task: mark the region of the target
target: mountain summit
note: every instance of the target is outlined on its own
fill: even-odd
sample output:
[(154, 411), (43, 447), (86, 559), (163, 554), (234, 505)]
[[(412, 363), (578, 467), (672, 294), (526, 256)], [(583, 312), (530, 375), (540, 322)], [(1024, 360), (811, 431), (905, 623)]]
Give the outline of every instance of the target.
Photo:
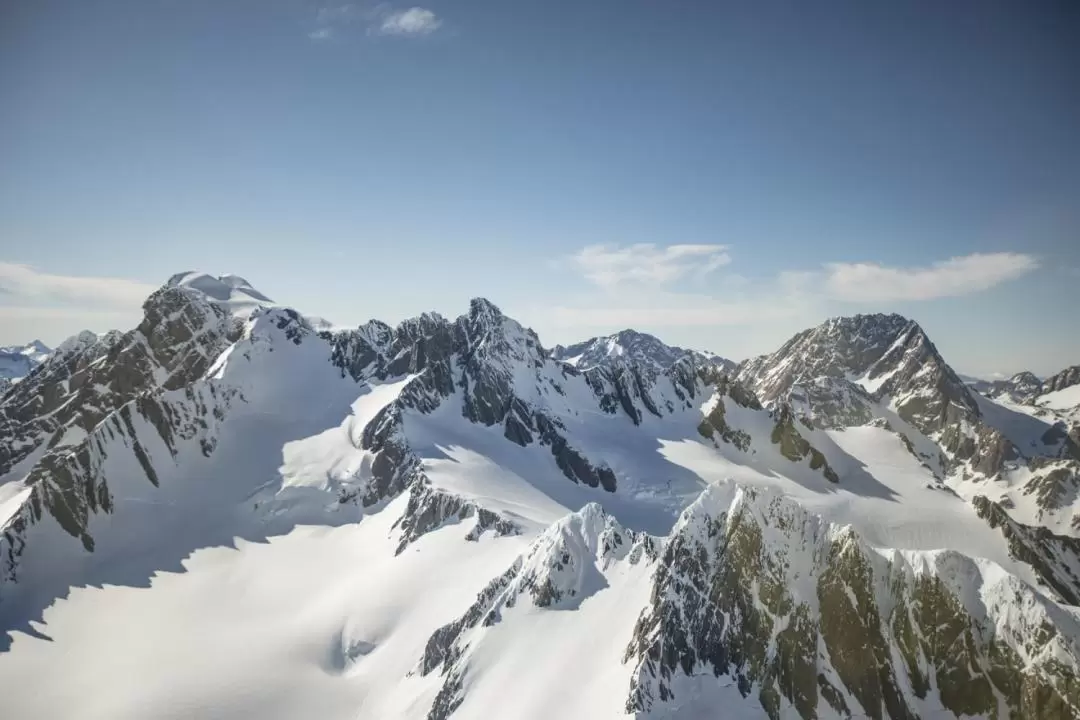
[[(145, 301), (142, 322), (124, 333), (79, 334), (0, 398), (0, 679), (3, 717), (166, 716), (384, 718), (700, 717), (838, 718), (995, 717), (1073, 718), (1080, 714), (1080, 621), (1080, 525), (1071, 410), (1041, 404), (1025, 413), (968, 390), (917, 324), (894, 314), (833, 319), (737, 369), (631, 331), (548, 353), (536, 334), (479, 297), (453, 320), (432, 312), (392, 325), (377, 320), (339, 330), (271, 301), (238, 276), (178, 273)], [(139, 667), (140, 692), (131, 693), (131, 667)], [(40, 692), (48, 687), (93, 688), (84, 692)]]
[(631, 360), (636, 363), (650, 365), (660, 371), (668, 369), (680, 359), (690, 354), (699, 365), (713, 365), (726, 371), (734, 370), (735, 362), (710, 353), (684, 349), (676, 346), (667, 345), (654, 336), (630, 329), (626, 329), (612, 335), (592, 338), (569, 346), (556, 345), (552, 350), (552, 357), (581, 369), (587, 369), (618, 359)]

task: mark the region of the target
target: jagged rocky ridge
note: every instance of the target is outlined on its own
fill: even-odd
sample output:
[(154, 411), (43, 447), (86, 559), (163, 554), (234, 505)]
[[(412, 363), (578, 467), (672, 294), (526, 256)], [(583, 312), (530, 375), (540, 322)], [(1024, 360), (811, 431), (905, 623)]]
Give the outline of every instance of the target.
[(496, 536), (515, 535), (521, 533), (521, 528), (511, 520), (451, 493), (433, 487), (426, 478), (420, 478), (412, 483), (405, 512), (395, 523), (394, 527), (402, 531), (397, 551), (399, 555), (410, 544), (423, 535), (438, 529), (450, 523), (472, 520), (474, 524), (465, 539), (476, 542), (485, 532), (493, 532)]
[(1042, 381), (1030, 371), (1022, 371), (1005, 380), (977, 381), (971, 384), (975, 390), (991, 398), (1008, 397), (1012, 402), (1034, 405), (1041, 396), (1080, 384), (1080, 364), (1066, 368)]
[(1076, 642), (1076, 620), (998, 568), (950, 551), (922, 552), (881, 551), (869, 547), (849, 528), (832, 526), (779, 495), (739, 487), (713, 487), (687, 509), (666, 542), (655, 574), (651, 599), (637, 624), (625, 658), (636, 666), (626, 710), (642, 718), (666, 704), (678, 707), (681, 692), (715, 693), (729, 676), (742, 696), (755, 698), (768, 717), (834, 717), (917, 718), (945, 710), (955, 716), (1070, 718), (1080, 711), (1080, 695), (1075, 681), (1080, 651)]
[[(1027, 462), (1033, 454), (1032, 448), (1019, 449), (999, 428), (988, 423), (973, 392), (944, 360), (919, 325), (899, 315), (876, 315), (837, 318), (797, 334), (775, 353), (747, 360), (740, 367), (735, 378), (755, 391), (767, 403), (786, 401), (817, 427), (851, 427), (893, 414), (918, 433), (934, 441), (944, 453), (945, 472), (968, 472), (991, 478), (1006, 470), (1010, 463)], [(1060, 428), (1049, 428), (1037, 453), (1041, 456), (1075, 457), (1077, 449)]]
[(584, 370), (619, 359), (628, 360), (638, 365), (647, 366), (659, 371), (666, 370), (688, 355), (699, 366), (713, 366), (728, 373), (735, 369), (736, 363), (716, 354), (667, 345), (651, 334), (626, 329), (612, 335), (593, 338), (567, 346), (557, 345), (551, 351), (552, 357)]
[[(540, 448), (567, 481), (595, 489), (598, 498), (622, 490), (617, 472), (586, 453), (571, 418), (579, 408), (618, 419), (629, 427), (661, 423), (684, 412), (697, 417), (701, 441), (726, 452), (753, 453), (755, 442), (772, 444), (787, 464), (806, 466), (842, 488), (844, 480), (814, 444), (815, 432), (871, 422), (888, 426), (874, 382), (888, 384), (911, 408), (895, 417), (939, 439), (954, 425), (979, 449), (991, 443), (952, 421), (934, 431), (940, 398), (919, 396), (927, 374), (948, 380), (950, 370), (927, 353), (927, 340), (906, 329), (861, 376), (851, 368), (877, 353), (882, 340), (836, 352), (845, 370), (792, 381), (787, 391), (762, 402), (744, 365), (739, 381), (686, 355), (664, 370), (622, 356), (584, 371), (553, 360), (536, 337), (485, 300), (473, 300), (468, 313), (452, 321), (430, 313), (393, 327), (374, 320), (352, 331), (321, 331), (300, 314), (265, 301), (240, 313), (230, 304), (231, 290), (217, 297), (178, 279), (147, 299), (145, 320), (131, 333), (88, 337), (56, 356), (0, 403), (0, 418), (26, 431), (21, 442), (5, 442), (7, 469), (25, 463), (28, 494), (19, 511), (2, 524), (0, 605), (18, 582), (32, 526), (54, 523), (70, 538), (74, 553), (95, 553), (94, 525), (117, 513), (111, 463), (126, 453), (150, 488), (164, 482), (163, 463), (216, 453), (220, 429), (254, 402), (245, 373), (262, 357), (304, 353), (349, 387), (400, 381), (401, 392), (355, 433), (356, 450), (368, 453), (368, 471), (331, 486), (333, 504), (377, 512), (397, 495), (408, 494), (403, 513), (394, 526), (397, 553), (448, 524), (469, 523), (468, 541), (524, 533), (515, 519), (433, 485), (410, 441), (409, 425), (419, 416), (449, 411), (517, 446)], [(421, 675), (438, 671), (443, 683), (431, 717), (448, 716), (462, 699), (470, 646), (522, 596), (539, 608), (570, 608), (588, 599), (612, 563), (656, 563), (653, 598), (636, 630), (627, 627), (627, 664), (636, 671), (626, 708), (644, 716), (702, 676), (725, 677), (768, 714), (796, 712), (803, 717), (850, 711), (876, 717), (923, 717), (939, 704), (954, 715), (963, 707), (989, 715), (986, 697), (1003, 697), (1000, 716), (1071, 717), (1077, 703), (1066, 682), (1075, 671), (1075, 620), (1015, 578), (954, 553), (884, 553), (846, 539), (830, 576), (836, 542), (853, 535), (793, 509), (767, 513), (758, 507), (769, 494), (747, 489), (718, 502), (711, 491), (689, 510), (666, 541), (631, 531), (593, 505), (541, 534), (545, 541), (488, 588), (464, 619), (443, 629), (421, 661)], [(1013, 556), (1030, 567), (1065, 602), (1076, 603), (1078, 552), (1074, 539), (1014, 521), (1005, 507), (988, 502), (981, 514), (1008, 542)], [(828, 553), (790, 554), (785, 562), (770, 545), (771, 561), (738, 554), (749, 527), (743, 519), (729, 533), (734, 506), (748, 503), (763, 535), (788, 530), (797, 515), (829, 537)], [(1027, 486), (1049, 508), (1075, 492), (1075, 474), (1069, 458), (1048, 457), (1030, 461), (1040, 480)], [(976, 585), (1008, 588), (1013, 607), (995, 593), (993, 611), (956, 610), (955, 568), (979, 575)], [(845, 646), (857, 618), (833, 595), (833, 606), (821, 600), (825, 575), (856, 595), (859, 619), (869, 607), (858, 593), (868, 587), (881, 623), (863, 623)], [(723, 549), (686, 538), (684, 522), (706, 504)], [(1058, 666), (1016, 639), (1030, 635), (1073, 664)], [(965, 466), (987, 475), (1002, 461), (979, 450)], [(939, 616), (970, 630), (942, 640), (929, 623)], [(850, 668), (873, 662), (883, 668), (876, 679), (852, 680)], [(674, 614), (671, 603), (712, 613), (709, 620)], [(900, 601), (907, 603), (911, 631), (893, 626)], [(769, 570), (712, 568), (733, 560), (756, 562)], [(687, 568), (708, 561), (702, 586)], [(963, 646), (964, 672), (951, 660), (957, 641)], [(861, 577), (866, 566), (873, 578), (858, 587), (844, 573)], [(800, 585), (804, 572), (817, 578), (813, 592)], [(816, 660), (804, 646), (815, 632)], [(749, 414), (768, 435), (741, 422)], [(690, 639), (667, 644), (667, 631)], [(970, 692), (957, 689), (961, 677), (973, 684)], [(932, 371), (907, 367), (925, 361)], [(693, 549), (674, 554), (678, 543)]]
[[(332, 346), (333, 362), (357, 381), (416, 375), (391, 405), (386, 406), (364, 431), (363, 447), (377, 453), (373, 469), (375, 480), (362, 500), (367, 506), (401, 491), (415, 479), (415, 466), (400, 427), (408, 411), (431, 413), (450, 395), (461, 394), (462, 414), (472, 422), (488, 426), (502, 425), (505, 439), (522, 446), (537, 443), (549, 449), (560, 471), (572, 482), (615, 492), (618, 480), (610, 468), (592, 463), (569, 440), (558, 407), (566, 408), (567, 386), (583, 380), (600, 410), (608, 414), (624, 414), (636, 425), (648, 415), (658, 418), (692, 406), (714, 391), (724, 396), (735, 385), (714, 365), (699, 366), (692, 356), (682, 356), (664, 371), (620, 357), (582, 372), (565, 363), (552, 363), (534, 333), (505, 316), (487, 300), (473, 300), (468, 314), (451, 322), (432, 312), (393, 328), (374, 320), (354, 331), (322, 334)], [(752, 395), (739, 387), (733, 392), (749, 398), (756, 410), (765, 411)], [(784, 437), (798, 436), (798, 431), (785, 425)], [(809, 453), (809, 443), (799, 437), (805, 447), (799, 459)]]
[(975, 390), (992, 399), (1006, 397), (1015, 402), (1022, 403), (1031, 403), (1042, 391), (1042, 382), (1032, 372), (1024, 371), (1004, 380), (994, 380), (988, 381), (978, 380), (970, 384)]
[[(193, 445), (206, 457), (217, 447), (217, 428), (236, 404), (245, 402), (246, 382), (222, 378), (223, 368), (236, 359), (274, 350), (277, 342), (313, 348), (345, 378), (362, 383), (408, 378), (399, 395), (361, 429), (356, 447), (371, 454), (370, 475), (335, 486), (336, 501), (373, 508), (413, 486), (417, 501), (411, 517), (402, 521), (403, 545), (452, 516), (477, 516), (480, 528), (510, 533), (512, 524), (460, 499), (431, 498), (420, 461), (409, 445), (404, 428), (410, 413), (430, 414), (453, 397), (465, 419), (483, 426), (501, 426), (505, 439), (518, 445), (546, 447), (559, 471), (570, 481), (609, 492), (618, 490), (618, 478), (603, 462), (592, 461), (576, 445), (564, 422), (585, 394), (602, 414), (625, 416), (634, 424), (688, 410), (716, 394), (718, 407), (730, 393), (765, 414), (757, 400), (733, 383), (714, 365), (698, 366), (692, 356), (684, 356), (664, 371), (623, 358), (583, 371), (551, 359), (534, 333), (505, 316), (488, 300), (474, 299), (467, 314), (451, 321), (431, 312), (393, 327), (374, 320), (352, 331), (318, 331), (296, 311), (276, 306), (241, 279), (180, 273), (146, 300), (142, 323), (128, 334), (86, 335), (69, 344), (4, 398), (0, 420), (9, 431), (0, 450), (0, 470), (9, 471), (22, 461), (33, 462), (23, 482), (30, 491), (18, 511), (5, 521), (0, 546), (4, 562), (0, 588), (17, 581), (30, 527), (51, 519), (89, 553), (95, 549), (92, 518), (116, 510), (104, 464), (111, 452), (131, 453), (149, 484), (159, 485), (159, 472), (147, 447), (162, 443), (175, 460), (179, 444)], [(835, 481), (835, 475), (784, 414), (779, 412), (773, 439), (795, 463), (810, 455), (810, 465)], [(744, 446), (749, 436), (742, 432), (725, 441)]]
[(629, 627), (623, 661), (629, 674), (625, 712), (634, 717), (663, 717), (722, 709), (744, 716), (731, 704), (740, 700), (769, 718), (911, 718), (945, 716), (1065, 719), (1080, 711), (1080, 694), (1075, 681), (1080, 655), (1077, 619), (996, 566), (952, 551), (906, 552), (870, 548), (851, 528), (832, 525), (778, 494), (729, 483), (708, 488), (682, 515), (666, 539), (629, 532), (595, 505), (571, 514), (541, 534), (506, 571), (491, 581), (463, 615), (432, 633), (415, 672), (440, 677), (440, 688), (428, 715), (429, 720), (446, 720), (468, 697), (467, 679), (489, 633), (502, 624), (525, 622), (516, 608), (521, 602), (555, 613), (580, 606), (627, 565), (647, 564), (652, 587), (633, 629)]
[(604, 571), (616, 562), (634, 564), (656, 560), (656, 540), (650, 536), (625, 529), (597, 504), (590, 504), (547, 528), (506, 571), (487, 585), (462, 617), (438, 629), (429, 639), (416, 671), (423, 675), (438, 672), (444, 680), (428, 715), (429, 720), (447, 720), (462, 702), (465, 690), (463, 680), (467, 671), (469, 647), (482, 641), (486, 630), (500, 622), (504, 613), (512, 609), (520, 602), (527, 602), (538, 608), (561, 610), (573, 609), (605, 586)]

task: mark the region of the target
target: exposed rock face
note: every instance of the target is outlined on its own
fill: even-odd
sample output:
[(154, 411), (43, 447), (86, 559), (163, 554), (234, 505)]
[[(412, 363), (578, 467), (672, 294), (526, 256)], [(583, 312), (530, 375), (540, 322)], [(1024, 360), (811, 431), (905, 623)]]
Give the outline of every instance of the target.
[(522, 530), (514, 522), (459, 496), (434, 488), (426, 478), (420, 478), (411, 486), (408, 504), (404, 513), (394, 524), (394, 528), (401, 528), (401, 537), (397, 550), (398, 555), (422, 536), (450, 523), (472, 520), (474, 524), (465, 539), (474, 541), (486, 532), (493, 532), (496, 536), (517, 535)]
[(649, 390), (655, 383), (659, 373), (650, 366), (644, 366), (619, 359), (586, 371), (585, 376), (587, 382), (596, 396), (602, 410), (609, 413), (616, 413), (621, 409), (636, 425), (641, 423), (645, 411), (657, 417), (661, 416), (661, 410), (650, 396)]
[(706, 414), (698, 426), (698, 431), (703, 437), (728, 443), (745, 452), (749, 449), (752, 439), (746, 431), (730, 426), (726, 417), (728, 401), (741, 407), (762, 412), (764, 410), (754, 395), (729, 379), (725, 375), (718, 384), (713, 406)]
[[(552, 462), (569, 481), (597, 489), (596, 498), (620, 489), (614, 470), (585, 452), (587, 438), (575, 433), (575, 411), (631, 433), (680, 412), (680, 443), (704, 409), (697, 432), (733, 457), (767, 447), (744, 428), (762, 426), (781, 457), (839, 480), (813, 440), (817, 429), (884, 422), (870, 411), (887, 396), (906, 420), (934, 438), (963, 468), (989, 477), (1021, 456), (1004, 435), (983, 422), (918, 326), (893, 316), (843, 320), (800, 335), (799, 348), (823, 352), (829, 364), (796, 354), (759, 364), (761, 379), (744, 367), (740, 377), (772, 394), (767, 404), (710, 360), (688, 353), (663, 366), (621, 355), (584, 370), (551, 359), (534, 334), (479, 298), (455, 321), (430, 313), (392, 327), (376, 320), (350, 331), (321, 331), (296, 311), (272, 306), (243, 280), (184, 273), (149, 298), (140, 326), (127, 334), (79, 335), (0, 400), (0, 473), (27, 459), (25, 503), (0, 528), (0, 603), (26, 569), (28, 536), (54, 521), (77, 553), (103, 551), (97, 523), (124, 508), (106, 464), (123, 453), (140, 487), (167, 484), (160, 460), (218, 452), (219, 428), (246, 408), (245, 387), (223, 377), (237, 354), (309, 352), (330, 383), (400, 383), (399, 395), (349, 436), (370, 472), (332, 492), (329, 500), (377, 509), (402, 492), (409, 497), (393, 535), (398, 554), (445, 525), (465, 523), (469, 541), (521, 533), (517, 522), (433, 484), (410, 441), (409, 424), (438, 411), (464, 418), (496, 441), (541, 448), (529, 462)], [(958, 716), (1072, 718), (1078, 714), (1076, 618), (995, 566), (950, 552), (901, 552), (869, 548), (850, 528), (834, 527), (789, 501), (766, 492), (725, 485), (707, 490), (664, 541), (626, 529), (594, 503), (548, 527), (513, 565), (489, 584), (462, 616), (432, 633), (416, 670), (443, 682), (429, 717), (446, 719), (466, 697), (470, 652), (488, 629), (511, 618), (515, 606), (537, 613), (573, 610), (604, 589), (608, 571), (636, 568), (642, 589), (652, 568), (651, 593), (634, 628), (627, 627), (626, 669), (634, 677), (625, 708), (639, 717), (677, 707), (686, 686), (705, 692), (730, 684), (773, 717), (927, 717), (927, 708)], [(974, 507), (1005, 538), (1014, 557), (1030, 566), (1063, 602), (1080, 603), (1080, 541), (1014, 521), (1002, 506), (979, 497)], [(1033, 477), (1023, 488), (1046, 511), (1068, 507), (1077, 492), (1077, 460), (1062, 457), (1031, 462)], [(242, 317), (234, 311), (237, 302), (252, 306)]]
[[(785, 401), (817, 427), (842, 427), (865, 424), (874, 418), (874, 406), (886, 407), (942, 448), (949, 463), (948, 471), (961, 470), (991, 477), (999, 475), (1009, 464), (1023, 460), (1021, 454), (999, 430), (986, 424), (972, 390), (951, 369), (918, 324), (897, 315), (860, 315), (849, 318), (837, 318), (797, 335), (774, 354), (755, 358), (741, 365), (736, 379), (754, 389), (767, 404)], [(1022, 373), (1013, 379), (1017, 388), (1027, 387), (1032, 377)]]
[(1010, 441), (997, 429), (980, 423), (971, 424), (966, 421), (958, 421), (945, 429), (940, 435), (939, 442), (942, 448), (954, 461), (969, 462), (972, 470), (987, 476), (994, 476), (1002, 470), (1006, 462), (1016, 461), (1020, 458), (1020, 454)]
[(795, 382), (811, 380), (823, 376), (843, 378), (850, 374), (859, 375), (864, 373), (885, 355), (901, 335), (909, 331), (914, 323), (901, 316), (893, 315), (860, 315), (844, 318), (834, 318), (819, 326), (798, 333), (774, 353), (744, 361), (739, 367), (736, 378), (753, 389), (763, 401), (769, 402), (782, 396)]
[(1023, 494), (1035, 496), (1040, 515), (1070, 506), (1080, 494), (1080, 462), (1072, 459), (1033, 458), (1030, 464), (1032, 476), (1022, 487)]
[[(698, 425), (699, 434), (715, 443), (727, 443), (744, 452), (749, 451), (753, 438), (745, 430), (732, 426), (727, 417), (729, 403), (744, 409), (769, 415), (773, 427), (769, 441), (778, 446), (781, 455), (792, 462), (801, 463), (809, 458), (809, 468), (821, 471), (830, 482), (839, 482), (839, 477), (828, 464), (824, 456), (805, 439), (796, 426), (794, 411), (786, 404), (778, 404), (774, 410), (766, 411), (753, 393), (727, 376), (722, 376), (715, 381), (715, 393), (711, 400), (711, 407)], [(811, 430), (810, 425), (804, 424), (804, 429)], [(807, 423), (805, 419), (800, 419), (800, 424)]]
[(667, 345), (653, 335), (628, 329), (609, 336), (597, 337), (568, 346), (557, 345), (550, 351), (553, 358), (583, 370), (603, 365), (616, 359), (627, 361), (661, 372), (669, 369), (679, 360), (689, 355), (698, 366), (711, 366), (725, 372), (732, 372), (737, 365), (732, 361), (716, 355)]
[[(743, 697), (754, 696), (770, 719), (795, 716), (809, 720), (826, 711), (839, 716), (902, 719), (919, 717), (917, 701), (937, 702), (953, 715), (999, 716), (999, 701), (1008, 717), (1072, 718), (1080, 711), (1080, 692), (1074, 682), (1079, 653), (1072, 634), (1075, 622), (1014, 578), (990, 571), (984, 564), (950, 551), (880, 553), (865, 545), (851, 529), (831, 526), (781, 496), (731, 486), (710, 489), (683, 514), (666, 543), (654, 577), (651, 601), (638, 622), (625, 656), (636, 667), (626, 710), (642, 718), (680, 704), (675, 682), (701, 698), (733, 681)], [(1010, 609), (1022, 597), (1023, 613)], [(982, 600), (972, 605), (971, 592)]]
[(492, 581), (478, 596), (475, 603), (457, 620), (438, 629), (428, 640), (417, 670), (424, 675), (437, 671), (444, 677), (443, 684), (428, 715), (429, 720), (446, 720), (462, 702), (469, 639), (503, 620), (502, 615), (521, 601), (549, 610), (571, 610), (605, 585), (601, 570), (612, 563), (623, 562), (634, 564), (655, 558), (655, 541), (649, 536), (627, 530), (603, 511), (599, 505), (592, 503), (560, 520), (543, 532), (507, 571)]
[(0, 601), (5, 583), (17, 581), (19, 561), (25, 547), (25, 534), (29, 527), (49, 517), (71, 536), (79, 540), (86, 551), (92, 552), (96, 546), (88, 527), (93, 514), (113, 512), (114, 502), (103, 467), (110, 452), (131, 450), (149, 484), (159, 485), (158, 475), (144, 448), (148, 433), (154, 433), (175, 456), (177, 443), (195, 441), (206, 456), (213, 452), (216, 442), (214, 431), (215, 418), (221, 420), (236, 397), (236, 392), (209, 386), (199, 388), (189, 387), (180, 391), (147, 393), (122, 406), (98, 425), (87, 439), (72, 447), (60, 447), (46, 453), (27, 475), (25, 482), (32, 489), (28, 500), (4, 527), (0, 542)]
[(1043, 390), (1041, 381), (1032, 372), (1022, 371), (1005, 380), (981, 381), (974, 385), (975, 389), (990, 398), (998, 398), (1005, 397), (1016, 403), (1028, 403), (1034, 400)]
[(1080, 605), (1080, 538), (1058, 535), (1043, 527), (1025, 525), (1012, 519), (1002, 505), (978, 495), (973, 501), (976, 512), (993, 527), (999, 529), (1008, 542), (1011, 556), (1031, 566), (1046, 586), (1051, 589), (1065, 602), (1072, 605)]
[(100, 337), (88, 332), (61, 346), (39, 370), (4, 396), (0, 411), (0, 475), (45, 443), (56, 445), (71, 427), (88, 433), (110, 413), (142, 393), (156, 389), (175, 390), (190, 383), (207, 370), (218, 354), (239, 337), (240, 327), (236, 320), (201, 294), (188, 288), (165, 286), (150, 296), (144, 305), (144, 319), (136, 329), (123, 335), (111, 334)]
[(1040, 396), (1065, 389), (1080, 383), (1080, 364), (1067, 368), (1041, 381), (1033, 373), (1026, 371), (1018, 373), (1006, 380), (980, 381), (973, 384), (974, 389), (986, 396), (995, 399), (1004, 397), (1018, 404), (1036, 404)]
[[(560, 421), (548, 415), (533, 399), (549, 394), (563, 395), (562, 385), (576, 370), (549, 362), (535, 334), (504, 315), (488, 300), (473, 299), (469, 312), (452, 323), (433, 313), (406, 321), (394, 329), (374, 321), (355, 331), (322, 334), (333, 346), (332, 362), (356, 379), (383, 379), (409, 374), (417, 375), (402, 391), (398, 399), (380, 412), (364, 431), (362, 446), (377, 453), (373, 467), (374, 483), (365, 490), (362, 501), (366, 506), (397, 494), (415, 480), (417, 461), (405, 442), (402, 425), (407, 410), (430, 413), (452, 394), (461, 394), (462, 414), (472, 422), (485, 425), (503, 424), (506, 439), (523, 446), (537, 442), (549, 448), (556, 463), (567, 479), (614, 492), (617, 478), (608, 467), (593, 465), (568, 441)], [(627, 412), (638, 412), (632, 403)]]
[(772, 443), (778, 446), (781, 454), (793, 462), (801, 462), (808, 457), (810, 469), (821, 470), (826, 479), (834, 483), (839, 482), (839, 478), (835, 471), (828, 464), (823, 454), (811, 445), (801, 434), (797, 428), (792, 412), (787, 406), (783, 406), (777, 411), (774, 427), (770, 438)]
[(862, 387), (845, 379), (826, 376), (821, 376), (805, 383), (794, 383), (787, 394), (787, 401), (791, 406), (795, 414), (810, 421), (815, 427), (823, 429), (832, 429), (865, 425), (871, 422), (875, 416), (873, 410), (874, 400)]
[(1080, 384), (1080, 365), (1076, 365), (1065, 369), (1054, 375), (1046, 379), (1042, 384), (1042, 394), (1058, 391), (1075, 385)]
[(858, 315), (853, 317), (833, 319), (818, 327), (798, 334), (775, 353), (748, 361), (740, 367), (737, 379), (752, 388), (767, 402), (786, 396), (794, 385), (815, 382), (824, 376), (832, 381), (821, 386), (839, 388), (850, 394), (850, 387), (836, 381), (857, 377), (875, 401), (890, 397), (897, 413), (925, 434), (932, 435), (960, 419), (973, 420), (980, 418), (977, 403), (961, 380), (945, 362), (918, 324), (897, 315)]
[(48, 517), (91, 553), (96, 545), (89, 526), (94, 515), (112, 513), (115, 505), (104, 468), (110, 453), (131, 453), (149, 484), (159, 485), (158, 473), (146, 449), (148, 442), (160, 444), (175, 458), (180, 443), (193, 443), (203, 455), (211, 455), (217, 444), (216, 428), (241, 395), (237, 387), (197, 381), (212, 371), (215, 360), (245, 333), (249, 346), (272, 342), (264, 333), (278, 333), (280, 340), (297, 344), (314, 332), (295, 311), (275, 308), (254, 308), (246, 324), (200, 291), (184, 285), (168, 284), (147, 298), (144, 321), (132, 332), (99, 337), (87, 332), (60, 346), (46, 364), (0, 404), (5, 421), (23, 428), (28, 442), (15, 446), (17, 452), (7, 455), (8, 467), (36, 451), (43, 452), (23, 481), (31, 493), (2, 528), (0, 598), (6, 584), (17, 581), (28, 530)]

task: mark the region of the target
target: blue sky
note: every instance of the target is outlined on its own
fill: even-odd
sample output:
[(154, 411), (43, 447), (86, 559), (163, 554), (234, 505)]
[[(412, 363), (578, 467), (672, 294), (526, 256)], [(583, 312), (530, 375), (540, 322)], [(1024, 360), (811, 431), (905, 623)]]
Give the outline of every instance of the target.
[(1080, 7), (1069, 2), (741, 3), (632, 1), (534, 2), (321, 3), (309, 0), (12, 0), (0, 11), (0, 344), (135, 324), (141, 297), (179, 269), (238, 273), (278, 301), (347, 325), (378, 317), (392, 322), (431, 308), (454, 317), (473, 295), (487, 296), (554, 345), (633, 325), (670, 341), (739, 358), (774, 349), (792, 333), (832, 315), (896, 310), (920, 321), (955, 368), (983, 374), (1029, 368), (1045, 374), (1080, 361), (1076, 313), (1080, 267)]

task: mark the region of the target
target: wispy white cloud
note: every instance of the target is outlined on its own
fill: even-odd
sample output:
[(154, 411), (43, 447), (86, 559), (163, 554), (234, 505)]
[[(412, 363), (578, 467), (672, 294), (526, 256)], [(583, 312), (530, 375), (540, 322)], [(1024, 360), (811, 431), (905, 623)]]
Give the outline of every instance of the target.
[(441, 26), (442, 22), (432, 11), (421, 7), (412, 7), (404, 10), (390, 12), (385, 15), (378, 27), (378, 34), (387, 35), (412, 36), (421, 36), (431, 34)]
[(51, 345), (82, 329), (104, 330), (130, 328), (140, 320), (142, 302), (157, 288), (153, 285), (122, 278), (62, 275), (44, 272), (25, 264), (0, 262), (0, 342), (24, 342), (38, 337)]
[[(713, 244), (657, 246), (649, 243), (625, 246), (601, 245), (586, 246), (567, 258), (570, 266), (587, 282), (601, 291), (549, 309), (552, 326), (614, 328), (633, 326), (673, 327), (750, 326), (803, 318), (810, 322), (833, 311), (845, 312), (865, 306), (933, 299), (977, 293), (1026, 274), (1039, 267), (1036, 257), (1020, 253), (973, 254), (937, 262), (924, 267), (895, 267), (874, 263), (828, 263), (810, 270), (785, 270), (767, 278), (752, 280), (723, 269), (732, 262), (728, 246)], [(701, 293), (701, 285), (686, 282), (709, 275), (708, 293)]]
[(1022, 276), (1038, 268), (1036, 257), (1021, 253), (1001, 252), (997, 253), (978, 253), (937, 262), (925, 267), (901, 268), (885, 266), (877, 263), (829, 263), (824, 268), (824, 290), (830, 297), (847, 302), (887, 302), (920, 301), (977, 293)]
[(139, 308), (146, 297), (157, 288), (148, 284), (122, 278), (61, 275), (42, 272), (31, 266), (17, 263), (0, 262), (0, 302), (6, 305), (70, 305), (82, 308), (105, 308), (118, 309)]
[(357, 28), (370, 35), (414, 37), (429, 35), (440, 28), (443, 22), (432, 10), (417, 6), (403, 9), (395, 9), (391, 4), (383, 3), (367, 6), (350, 3), (319, 8), (316, 14), (313, 29), (307, 34), (310, 39), (317, 42), (325, 41), (345, 32), (350, 27)]
[(605, 245), (595, 245), (584, 247), (570, 258), (573, 265), (593, 284), (610, 289), (622, 285), (635, 284), (653, 286), (662, 286), (692, 275), (701, 276), (708, 274), (730, 263), (731, 259), (727, 252), (728, 248), (722, 245), (696, 244), (681, 244), (659, 247), (654, 244), (637, 244), (627, 246)]

